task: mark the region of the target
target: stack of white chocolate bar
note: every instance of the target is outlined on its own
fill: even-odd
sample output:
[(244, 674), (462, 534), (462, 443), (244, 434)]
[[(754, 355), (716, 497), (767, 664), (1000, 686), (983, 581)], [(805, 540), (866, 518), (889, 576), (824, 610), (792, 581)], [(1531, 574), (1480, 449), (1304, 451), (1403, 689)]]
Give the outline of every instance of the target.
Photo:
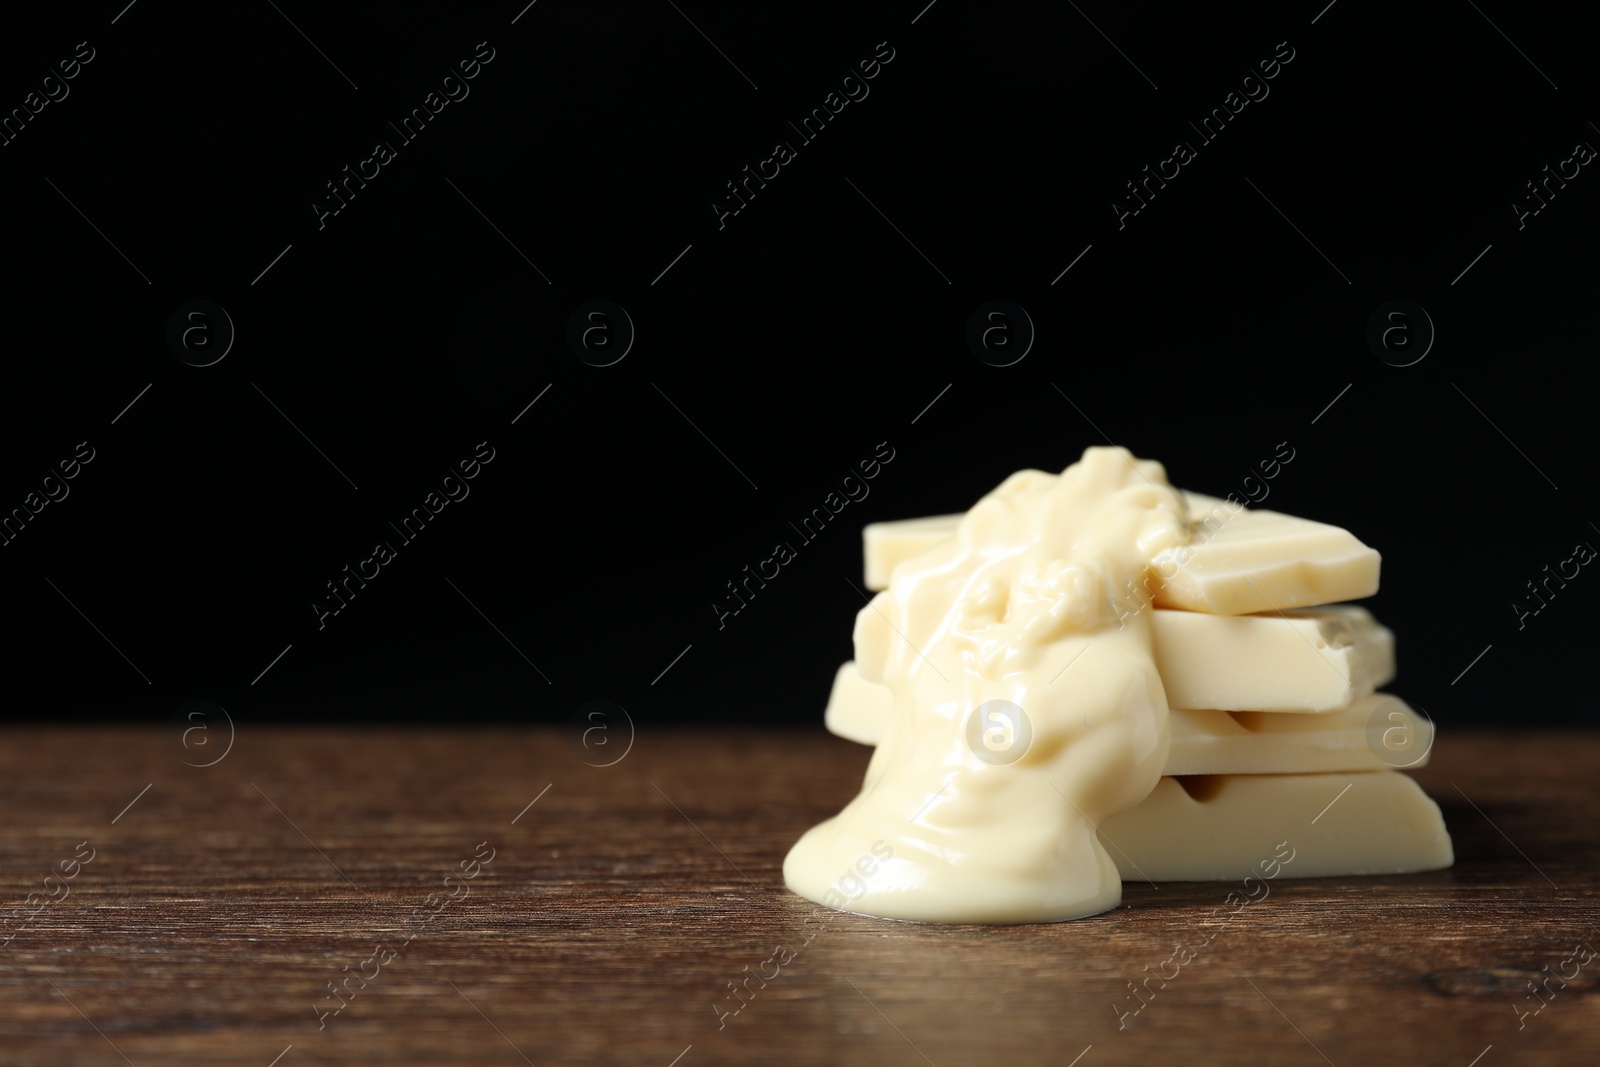
[[(1102, 823), (1099, 833), (1125, 880), (1235, 879), (1251, 872), (1285, 840), (1295, 849), (1294, 876), (1402, 873), (1450, 867), (1454, 853), (1438, 808), (1400, 768), (1423, 765), (1432, 746), (1432, 724), (1396, 697), (1375, 691), (1394, 677), (1394, 636), (1362, 608), (1337, 602), (1370, 596), (1377, 591), (1380, 555), (1342, 528), (1188, 493), (1193, 539), (1156, 568), (1145, 588), (1125, 590), (1112, 614), (1151, 611), (1156, 662), (1169, 704), (1171, 743), (1163, 778), (1144, 801)], [(842, 738), (876, 745), (893, 713), (889, 688), (866, 680), (848, 662), (839, 669), (826, 712), (827, 727)], [(867, 586), (882, 591), (896, 565), (953, 536), (961, 515), (872, 524), (864, 530)]]

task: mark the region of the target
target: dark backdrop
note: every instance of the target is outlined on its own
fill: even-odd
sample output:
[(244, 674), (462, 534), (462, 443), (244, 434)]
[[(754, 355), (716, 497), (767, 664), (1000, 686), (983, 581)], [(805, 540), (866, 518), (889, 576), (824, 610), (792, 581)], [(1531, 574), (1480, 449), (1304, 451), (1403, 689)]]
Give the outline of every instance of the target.
[[(6, 238), (0, 508), (44, 504), (0, 546), (4, 713), (15, 721), (162, 721), (187, 700), (220, 704), (241, 727), (284, 721), (561, 723), (585, 700), (612, 700), (642, 729), (687, 723), (816, 724), (861, 601), (861, 524), (962, 509), (1016, 468), (1058, 469), (1108, 439), (1165, 462), (1176, 485), (1225, 495), (1285, 442), (1295, 451), (1262, 504), (1347, 526), (1384, 553), (1383, 590), (1370, 605), (1399, 636), (1399, 692), (1443, 724), (1588, 724), (1599, 577), (1582, 568), (1537, 614), (1518, 615), (1526, 585), (1600, 537), (1592, 494), (1594, 249), (1600, 181), (1573, 146), (1600, 144), (1591, 46), (1570, 8), (1460, 3), (1418, 9), (1361, 1), (1182, 9), (1141, 5), (818, 4), (770, 9), (688, 2), (428, 5), (188, 4), (113, 0), (6, 19), (0, 104), (12, 117), (0, 155)], [(712, 602), (885, 442), (894, 459), (744, 610), (720, 621)], [(1036, 337), (1020, 363), (990, 366), (968, 346), (968, 317), (996, 298), (1024, 308)], [(621, 362), (595, 367), (568, 344), (569, 318), (590, 299), (624, 308), (635, 337)], [(494, 457), (410, 544), (391, 528), (483, 442)], [(312, 607), (381, 540), (397, 553), (336, 615)], [(1369, 318), (1394, 299), (1426, 310), (1408, 309), (1387, 349), (1368, 344)], [(778, 172), (739, 207), (725, 188), (748, 167)], [(589, 345), (614, 355), (630, 330), (612, 309)], [(838, 111), (809, 142), (795, 127), (836, 89)], [(436, 107), (409, 142), (393, 127), (433, 92)], [(1209, 142), (1193, 124), (1231, 103), (1240, 109)], [(1004, 335), (1017, 353), (1028, 330), (1013, 310)], [(1541, 209), (1524, 188), (1552, 168)], [(1147, 167), (1172, 176), (1131, 198)], [(329, 196), (347, 166), (366, 180)]]

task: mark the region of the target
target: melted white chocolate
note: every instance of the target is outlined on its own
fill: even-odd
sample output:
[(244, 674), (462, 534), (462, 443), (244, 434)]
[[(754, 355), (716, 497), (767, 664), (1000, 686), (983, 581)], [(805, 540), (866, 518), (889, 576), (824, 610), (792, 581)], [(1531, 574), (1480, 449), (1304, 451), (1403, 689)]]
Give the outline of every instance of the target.
[(838, 907), (831, 883), (886, 841), (893, 849), (847, 906), (853, 911), (891, 918), (948, 922), (1015, 923), (1072, 919), (1114, 908), (1121, 900), (1120, 873), (1095, 834), (1099, 823), (1145, 799), (1160, 779), (1169, 749), (1168, 704), (1154, 660), (1149, 611), (1119, 620), (1110, 610), (1112, 591), (1143, 582), (1155, 559), (1191, 539), (1185, 503), (1157, 462), (1136, 460), (1123, 448), (1092, 448), (1059, 476), (1025, 470), (1010, 477), (963, 516), (953, 537), (895, 568), (888, 588), (857, 616), (855, 660), (863, 677), (890, 688), (894, 713), (871, 761), (862, 791), (839, 815), (805, 833), (784, 861), (785, 883), (799, 895)]

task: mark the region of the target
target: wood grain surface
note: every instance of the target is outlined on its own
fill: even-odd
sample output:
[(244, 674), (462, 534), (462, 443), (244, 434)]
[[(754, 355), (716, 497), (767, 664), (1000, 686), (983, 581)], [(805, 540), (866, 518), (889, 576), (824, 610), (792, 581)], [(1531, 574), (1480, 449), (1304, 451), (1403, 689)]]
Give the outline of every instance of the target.
[[(1596, 943), (1600, 737), (1570, 734), (1470, 735), (1445, 730), (1420, 781), (1442, 807), (1457, 848), (1454, 869), (1424, 875), (1276, 881), (1270, 897), (1229, 915), (1226, 883), (1128, 884), (1122, 909), (1075, 923), (1005, 928), (904, 924), (818, 910), (782, 889), (781, 858), (803, 829), (834, 812), (858, 788), (869, 750), (814, 731), (641, 733), (622, 758), (624, 735), (601, 757), (556, 730), (241, 730), (224, 757), (206, 768), (229, 738), (219, 724), (204, 746), (181, 747), (174, 733), (115, 729), (10, 729), (0, 750), (0, 889), (0, 1063), (61, 1065), (554, 1064), (1079, 1064), (1186, 1062), (1283, 1065), (1593, 1063), (1600, 1059), (1600, 958), (1574, 972), (1573, 946)], [(1130, 1000), (1129, 984), (1162, 969), (1177, 944), (1211, 940), (1146, 1002)], [(1526, 984), (1549, 979), (1536, 1002)]]

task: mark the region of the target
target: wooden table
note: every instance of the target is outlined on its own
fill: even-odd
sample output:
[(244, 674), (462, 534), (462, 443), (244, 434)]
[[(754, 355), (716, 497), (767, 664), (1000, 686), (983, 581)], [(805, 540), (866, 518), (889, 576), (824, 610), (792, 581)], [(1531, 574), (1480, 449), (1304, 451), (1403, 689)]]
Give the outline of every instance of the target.
[[(817, 731), (643, 733), (616, 765), (576, 747), (560, 731), (242, 730), (221, 761), (224, 729), (183, 748), (173, 734), (122, 729), (11, 729), (0, 746), (5, 949), (0, 949), (0, 1063), (56, 1065), (553, 1064), (1080, 1064), (1185, 1062), (1288, 1065), (1593, 1063), (1600, 1059), (1600, 957), (1535, 1007), (1525, 985), (1561, 968), (1578, 942), (1596, 943), (1600, 736), (1442, 734), (1431, 765), (1417, 776), (1442, 806), (1457, 849), (1454, 869), (1416, 876), (1289, 880), (1229, 921), (1213, 916), (1232, 887), (1222, 883), (1128, 884), (1121, 910), (1075, 923), (1009, 928), (923, 926), (831, 913), (827, 923), (781, 886), (780, 863), (790, 843), (854, 794), (868, 751)], [(1216, 938), (1120, 1029), (1115, 1005), (1198, 930)], [(51, 901), (30, 919), (20, 910), (30, 892)], [(758, 973), (747, 994), (735, 1000), (728, 984)]]

